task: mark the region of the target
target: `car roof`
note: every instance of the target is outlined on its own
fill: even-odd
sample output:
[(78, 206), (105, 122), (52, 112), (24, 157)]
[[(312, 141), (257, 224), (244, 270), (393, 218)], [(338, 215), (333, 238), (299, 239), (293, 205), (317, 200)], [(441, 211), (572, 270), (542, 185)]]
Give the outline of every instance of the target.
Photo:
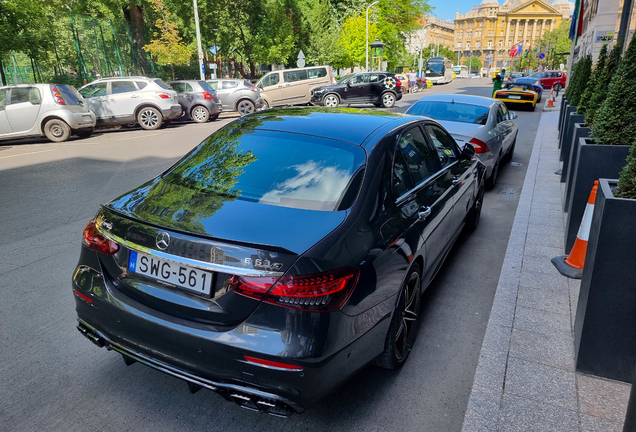
[(99, 78), (91, 82), (92, 83), (96, 82), (100, 82), (116, 80), (137, 80), (141, 79), (146, 80), (150, 80), (161, 79), (159, 78), (153, 78), (142, 76), (120, 76), (116, 77), (105, 77)]
[(451, 102), (471, 104), (485, 107), (489, 107), (496, 103), (497, 101), (491, 98), (484, 97), (478, 96), (462, 95), (454, 94), (438, 94), (426, 96), (418, 100), (416, 103), (423, 102), (433, 101), (438, 102)]
[(391, 112), (348, 108), (308, 107), (293, 107), (291, 108), (275, 108), (254, 113), (238, 120), (241, 125), (241, 129), (247, 129), (251, 128), (309, 135), (349, 142), (353, 144), (362, 145), (366, 138), (379, 128), (390, 123), (399, 126), (413, 121), (413, 116)]

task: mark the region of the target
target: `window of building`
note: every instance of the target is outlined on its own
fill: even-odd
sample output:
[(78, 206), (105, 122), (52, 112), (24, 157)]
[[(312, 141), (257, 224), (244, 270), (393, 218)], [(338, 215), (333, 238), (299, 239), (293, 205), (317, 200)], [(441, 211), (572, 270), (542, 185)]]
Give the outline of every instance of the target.
[(466, 48), (469, 49), (470, 49), (470, 42), (467, 42), (466, 44)]
[(509, 39), (508, 44), (509, 47), (512, 46), (512, 41), (510, 40)]
[(492, 41), (488, 41), (488, 48), (492, 48)]
[(475, 43), (475, 47), (478, 48), (480, 47), (480, 41), (476, 41)]
[(461, 48), (462, 44), (461, 42), (457, 42), (457, 48)]
[(500, 46), (503, 46), (503, 40), (499, 40), (498, 45), (498, 46), (502, 47)]

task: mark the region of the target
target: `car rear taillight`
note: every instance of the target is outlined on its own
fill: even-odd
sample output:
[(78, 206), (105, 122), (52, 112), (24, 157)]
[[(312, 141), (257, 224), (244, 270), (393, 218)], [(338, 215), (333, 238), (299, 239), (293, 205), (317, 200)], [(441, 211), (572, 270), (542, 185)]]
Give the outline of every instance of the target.
[(490, 151), (490, 150), (487, 144), (479, 139), (474, 138), (469, 141), (470, 145), (471, 143), (475, 149), (476, 154), (477, 153), (485, 153)]
[(94, 219), (92, 219), (87, 225), (83, 233), (83, 240), (82, 245), (91, 250), (109, 255), (113, 255), (118, 251), (119, 247), (117, 243), (107, 238), (99, 232)]
[(169, 94), (160, 92), (156, 92), (156, 93), (160, 98), (165, 99), (169, 99), (173, 97)]
[(333, 270), (315, 274), (296, 276), (284, 276), (279, 279), (268, 277), (246, 277), (232, 276), (228, 282), (230, 288), (240, 294), (274, 304), (297, 309), (317, 311), (332, 311), (341, 309), (349, 297), (358, 280), (359, 272), (356, 268), (345, 267)]
[(205, 100), (213, 100), (213, 96), (208, 92), (204, 92), (202, 93), (203, 95)]
[(245, 87), (249, 88), (248, 89), (254, 92), (258, 92), (257, 88), (253, 86), (249, 85)]
[(273, 361), (269, 360), (261, 359), (245, 355), (244, 357), (246, 361), (263, 366), (272, 368), (281, 369), (292, 371), (296, 370), (297, 371), (302, 371), (302, 367), (297, 365), (290, 364)]
[(51, 90), (55, 101), (57, 104), (65, 104), (65, 102), (61, 94), (57, 88), (55, 87), (54, 86)]
[(396, 77), (395, 79), (396, 81), (396, 86), (398, 86), (398, 87), (402, 85), (401, 81)]

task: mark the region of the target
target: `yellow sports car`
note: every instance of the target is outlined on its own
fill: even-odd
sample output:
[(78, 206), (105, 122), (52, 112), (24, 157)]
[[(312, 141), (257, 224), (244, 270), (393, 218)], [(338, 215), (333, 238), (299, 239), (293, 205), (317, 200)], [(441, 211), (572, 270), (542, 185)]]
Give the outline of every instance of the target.
[(504, 83), (501, 89), (496, 91), (493, 97), (507, 104), (520, 104), (529, 107), (534, 111), (536, 104), (537, 104), (538, 94), (533, 88), (532, 84), (514, 82), (512, 83)]

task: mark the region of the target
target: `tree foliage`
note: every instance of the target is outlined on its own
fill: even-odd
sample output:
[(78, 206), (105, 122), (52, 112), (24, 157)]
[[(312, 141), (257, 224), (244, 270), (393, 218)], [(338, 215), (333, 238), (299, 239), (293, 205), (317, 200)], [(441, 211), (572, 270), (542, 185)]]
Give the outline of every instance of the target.
[(625, 145), (633, 142), (636, 135), (636, 35), (635, 34), (610, 83), (607, 97), (598, 110), (595, 121), (591, 130), (595, 141), (600, 144), (613, 145)]
[(597, 83), (601, 74), (604, 69), (607, 58), (607, 45), (603, 45), (599, 54), (598, 61), (594, 67), (586, 84), (582, 96), (581, 94), (580, 102), (577, 107), (577, 114), (584, 114), (589, 106), (593, 94), (596, 88)]
[(468, 66), (472, 69), (468, 72), (473, 73), (479, 72), (479, 71), (482, 67), (483, 66), (481, 60), (477, 57), (472, 56), (474, 57), (467, 59), (463, 61), (463, 65)]
[(587, 104), (585, 115), (586, 124), (591, 128), (594, 123), (598, 109), (601, 105), (607, 96), (607, 92), (612, 78), (620, 62), (622, 50), (622, 44), (616, 43), (610, 53), (609, 58), (604, 62), (604, 66), (596, 80), (595, 87)]
[(566, 89), (566, 96), (572, 106), (578, 106), (580, 102), (581, 97), (590, 78), (592, 65), (592, 60), (591, 55), (586, 55), (578, 61), (574, 69), (569, 83)]
[(626, 161), (628, 163), (621, 172), (619, 176), (619, 180), (615, 194), (616, 197), (636, 199), (636, 140), (632, 145)]

